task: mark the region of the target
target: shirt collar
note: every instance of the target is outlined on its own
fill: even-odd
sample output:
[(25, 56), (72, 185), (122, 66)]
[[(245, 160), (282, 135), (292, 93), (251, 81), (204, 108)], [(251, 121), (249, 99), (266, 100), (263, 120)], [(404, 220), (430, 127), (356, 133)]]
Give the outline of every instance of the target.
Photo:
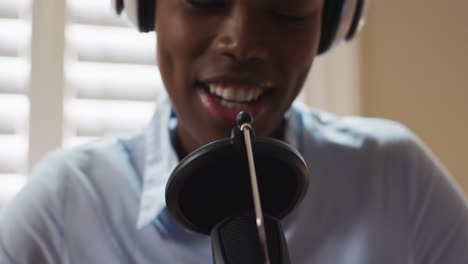
[[(137, 227), (141, 228), (151, 223), (166, 207), (165, 196), (165, 192), (166, 184), (172, 171), (177, 165), (179, 161), (176, 152), (173, 147), (170, 138), (169, 128), (177, 122), (171, 115), (172, 107), (168, 97), (165, 93), (158, 103), (153, 117), (149, 125), (144, 131), (145, 155), (145, 167), (143, 173), (143, 182)], [(298, 112), (293, 110), (288, 112), (286, 120), (285, 141), (295, 149), (299, 149), (301, 128)]]
[(143, 183), (137, 227), (140, 228), (150, 223), (165, 207), (165, 187), (171, 173), (178, 163), (178, 159), (170, 140), (169, 130), (171, 111), (171, 105), (168, 96), (164, 94), (157, 104), (156, 110), (151, 122), (144, 132), (145, 152), (145, 167), (143, 173)]

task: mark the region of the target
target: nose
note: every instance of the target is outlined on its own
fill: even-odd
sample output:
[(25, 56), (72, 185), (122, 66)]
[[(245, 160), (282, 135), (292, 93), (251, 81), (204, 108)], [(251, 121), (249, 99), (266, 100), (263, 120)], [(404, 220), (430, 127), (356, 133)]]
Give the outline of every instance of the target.
[(269, 54), (265, 41), (263, 37), (265, 32), (259, 17), (253, 14), (249, 14), (253, 12), (245, 5), (243, 6), (233, 7), (224, 20), (219, 29), (219, 33), (215, 39), (214, 43), (215, 49), (219, 54), (233, 59), (237, 61), (262, 60), (268, 60)]

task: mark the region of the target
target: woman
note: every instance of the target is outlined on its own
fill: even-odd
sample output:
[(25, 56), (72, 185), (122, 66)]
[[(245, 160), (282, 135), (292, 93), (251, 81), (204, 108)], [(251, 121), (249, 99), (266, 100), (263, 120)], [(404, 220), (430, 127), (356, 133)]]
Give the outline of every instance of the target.
[[(313, 181), (301, 205), (282, 222), (285, 231), (292, 263), (421, 263), (468, 263), (468, 209), (463, 197), (450, 181), (446, 172), (416, 137), (401, 125), (385, 120), (338, 117), (292, 104), (300, 91), (317, 53), (325, 50), (332, 41), (324, 42), (334, 24), (326, 14), (354, 1), (306, 0), (163, 0), (134, 2), (130, 0), (118, 3), (117, 7), (127, 9), (131, 17), (140, 16), (139, 28), (156, 30), (158, 63), (168, 96), (159, 102), (153, 119), (143, 132), (130, 138), (107, 138), (70, 151), (58, 151), (49, 155), (35, 169), (28, 185), (0, 215), (0, 263), (211, 263), (210, 241), (207, 237), (187, 231), (172, 218), (165, 206), (164, 191), (168, 176), (181, 157), (212, 141), (229, 136), (236, 114), (242, 109), (254, 113), (256, 135), (274, 137), (287, 142), (300, 151), (312, 173)], [(348, 25), (357, 22), (350, 18)]]

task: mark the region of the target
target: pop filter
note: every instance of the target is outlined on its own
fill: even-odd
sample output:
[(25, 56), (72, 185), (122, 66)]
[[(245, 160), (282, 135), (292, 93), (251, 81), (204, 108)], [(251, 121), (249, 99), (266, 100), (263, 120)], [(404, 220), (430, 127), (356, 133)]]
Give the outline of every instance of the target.
[[(166, 201), (167, 207), (172, 216), (190, 230), (209, 235), (215, 226), (230, 218), (253, 213), (252, 187), (249, 175), (249, 168), (244, 137), (240, 131), (239, 127), (234, 127), (231, 138), (222, 139), (203, 146), (183, 159), (173, 171), (166, 187)], [(273, 219), (281, 219), (294, 209), (304, 196), (308, 187), (309, 177), (307, 166), (300, 154), (290, 146), (281, 141), (271, 138), (251, 136), (251, 141), (262, 208), (265, 215)], [(255, 228), (255, 217), (253, 223)]]

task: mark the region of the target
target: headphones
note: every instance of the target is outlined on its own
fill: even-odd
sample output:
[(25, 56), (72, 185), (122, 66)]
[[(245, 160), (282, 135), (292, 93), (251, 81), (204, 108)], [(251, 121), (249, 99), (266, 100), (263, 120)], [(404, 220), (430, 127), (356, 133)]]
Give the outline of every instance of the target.
[[(333, 46), (338, 43), (344, 40), (351, 41), (364, 23), (364, 16), (366, 5), (366, 0), (324, 0), (324, 8), (322, 22), (322, 30), (318, 54), (323, 54)], [(112, 0), (113, 6), (118, 15), (124, 11), (132, 24), (138, 27), (139, 31), (144, 32), (154, 31), (154, 19), (156, 7), (156, 0)]]

